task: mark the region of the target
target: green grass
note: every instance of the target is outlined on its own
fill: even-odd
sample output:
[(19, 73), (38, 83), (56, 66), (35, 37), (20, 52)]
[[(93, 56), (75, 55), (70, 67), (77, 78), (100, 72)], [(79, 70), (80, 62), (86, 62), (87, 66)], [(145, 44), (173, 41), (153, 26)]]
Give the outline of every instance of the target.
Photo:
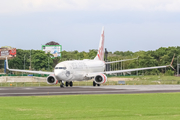
[[(130, 80), (126, 81), (126, 85), (154, 85), (169, 84), (180, 84), (180, 77), (172, 76), (156, 75), (150, 75), (146, 76), (118, 76), (115, 78), (125, 78), (125, 79), (129, 78), (133, 80)], [(113, 77), (108, 77), (111, 78)]]
[(116, 76), (114, 77), (125, 78), (133, 78), (135, 80), (180, 80), (180, 77), (172, 76), (158, 75), (147, 75), (143, 76)]
[(180, 93), (168, 93), (166, 94), (160, 93), (158, 94), (128, 94), (120, 95), (122, 94), (116, 95), (88, 95), (56, 96), (41, 96), (19, 97), (0, 97), (0, 120), (25, 120), (23, 119), (30, 120), (57, 120), (61, 119), (70, 120), (118, 120), (174, 120), (180, 120)]
[[(110, 78), (122, 78), (118, 81), (123, 81), (123, 78), (127, 79), (128, 78), (133, 79), (131, 80), (124, 80), (126, 81), (126, 85), (173, 85), (180, 84), (180, 77), (172, 76), (166, 76), (162, 75), (160, 76), (154, 75), (151, 75), (147, 76), (124, 76), (118, 77), (120, 76), (114, 77), (107, 77)], [(55, 85), (50, 85), (45, 82), (39, 82), (41, 83), (35, 82), (16, 82), (18, 83), (14, 82), (10, 83), (9, 82), (7, 83), (0, 83), (0, 87), (30, 87), (47, 86), (59, 86), (59, 84)], [(92, 81), (81, 81), (77, 82), (73, 82), (73, 86), (91, 86), (93, 85)], [(119, 82), (115, 81), (109, 81), (109, 80), (104, 84), (102, 85), (118, 85), (117, 83)]]

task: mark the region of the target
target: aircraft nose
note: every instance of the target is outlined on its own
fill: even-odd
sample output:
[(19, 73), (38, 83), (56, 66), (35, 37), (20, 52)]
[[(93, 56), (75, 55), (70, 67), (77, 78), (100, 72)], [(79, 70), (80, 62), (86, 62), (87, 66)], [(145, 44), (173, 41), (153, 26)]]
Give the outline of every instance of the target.
[(59, 64), (55, 66), (54, 72), (55, 76), (58, 80), (63, 80), (64, 78), (64, 73), (67, 68), (66, 68), (65, 64), (61, 63), (59, 63)]
[(60, 73), (60, 71), (58, 70), (54, 70), (55, 77), (56, 75), (57, 77)]
[(61, 80), (60, 75), (61, 77), (61, 72), (63, 71), (59, 70), (54, 70), (54, 73), (55, 77), (59, 80)]

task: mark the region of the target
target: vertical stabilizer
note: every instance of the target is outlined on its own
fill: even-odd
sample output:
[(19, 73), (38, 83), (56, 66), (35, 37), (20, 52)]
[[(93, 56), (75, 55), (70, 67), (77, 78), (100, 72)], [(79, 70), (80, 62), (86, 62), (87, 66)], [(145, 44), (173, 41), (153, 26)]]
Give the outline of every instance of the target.
[(103, 26), (100, 40), (97, 56), (93, 59), (95, 60), (99, 60), (104, 61), (104, 28)]

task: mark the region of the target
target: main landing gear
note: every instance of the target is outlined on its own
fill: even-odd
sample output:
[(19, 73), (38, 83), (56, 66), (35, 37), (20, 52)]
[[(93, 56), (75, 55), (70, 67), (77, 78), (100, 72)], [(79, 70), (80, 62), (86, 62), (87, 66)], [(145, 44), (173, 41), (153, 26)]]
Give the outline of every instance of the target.
[[(65, 86), (68, 87), (68, 86), (72, 87), (73, 86), (73, 82), (71, 80), (70, 82), (66, 81)], [(59, 81), (60, 84), (60, 88), (64, 88), (64, 81)]]
[(66, 87), (70, 86), (71, 88), (73, 86), (73, 82), (71, 80), (70, 82), (66, 81)]
[(93, 81), (93, 86), (97, 86), (95, 85), (99, 86), (101, 85), (94, 82), (96, 81)]

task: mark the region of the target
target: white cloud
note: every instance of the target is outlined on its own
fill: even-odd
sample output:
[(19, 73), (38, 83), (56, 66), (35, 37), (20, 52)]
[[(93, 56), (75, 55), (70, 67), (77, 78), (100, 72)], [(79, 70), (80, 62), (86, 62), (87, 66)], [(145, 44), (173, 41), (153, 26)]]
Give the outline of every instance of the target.
[(0, 14), (15, 14), (19, 13), (36, 12), (56, 11), (104, 11), (124, 10), (127, 11), (161, 11), (176, 12), (180, 12), (180, 0), (0, 0)]

